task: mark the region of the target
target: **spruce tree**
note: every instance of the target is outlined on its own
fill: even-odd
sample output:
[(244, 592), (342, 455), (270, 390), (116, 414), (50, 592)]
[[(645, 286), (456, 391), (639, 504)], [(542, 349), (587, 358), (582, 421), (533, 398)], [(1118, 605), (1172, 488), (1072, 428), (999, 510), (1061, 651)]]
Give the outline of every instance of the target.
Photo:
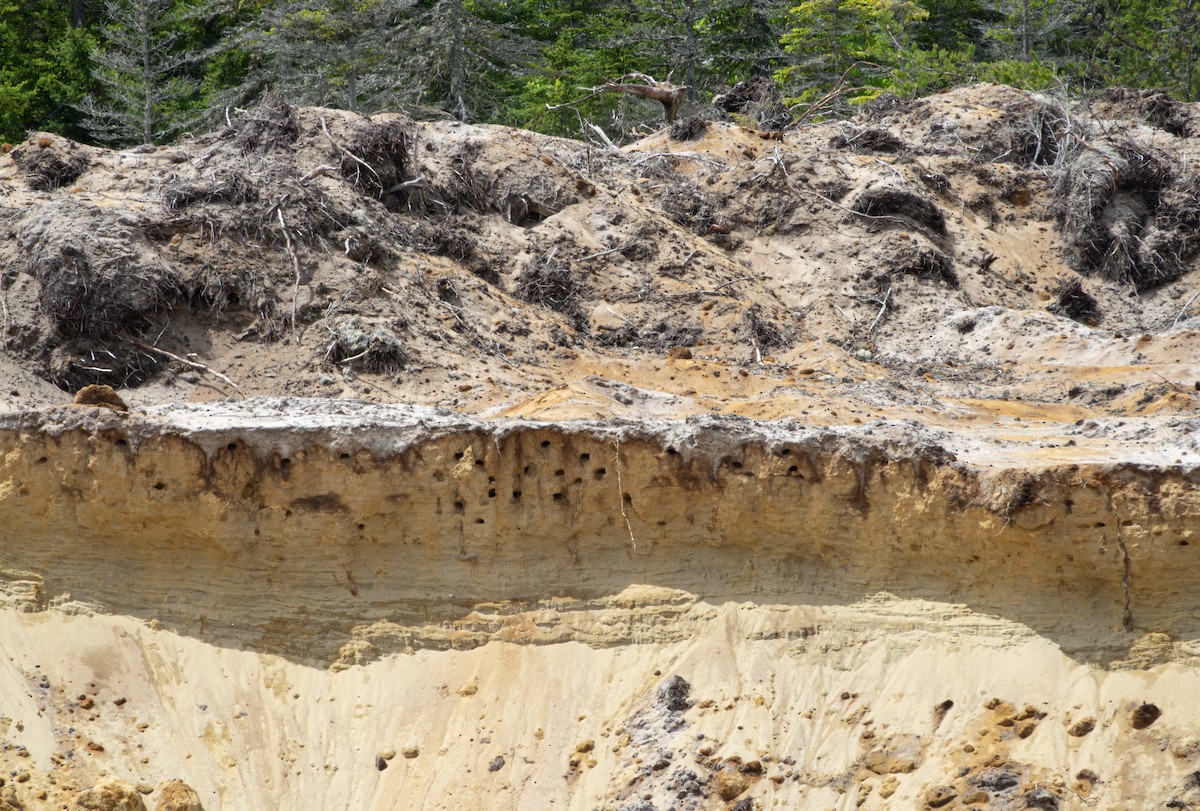
[(210, 52), (188, 47), (185, 37), (190, 26), (216, 15), (215, 2), (189, 7), (176, 0), (107, 0), (104, 26), (101, 30), (103, 44), (95, 54), (93, 76), (100, 86), (100, 92), (87, 98), (82, 106), (86, 127), (97, 140), (111, 144), (160, 143), (178, 134), (203, 116), (200, 83), (194, 72), (196, 67)]

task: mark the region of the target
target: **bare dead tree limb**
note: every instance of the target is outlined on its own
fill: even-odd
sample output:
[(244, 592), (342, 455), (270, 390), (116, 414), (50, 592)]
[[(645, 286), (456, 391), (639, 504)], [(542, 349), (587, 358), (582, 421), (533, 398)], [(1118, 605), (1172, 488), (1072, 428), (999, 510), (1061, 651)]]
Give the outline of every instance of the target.
[(839, 98), (849, 93), (864, 89), (858, 86), (847, 86), (847, 80), (850, 73), (858, 67), (880, 67), (876, 64), (864, 61), (857, 61), (846, 69), (830, 92), (811, 104), (801, 116), (787, 126), (787, 130), (796, 129), (824, 108)]
[(668, 81), (659, 81), (648, 75), (640, 72), (634, 72), (591, 88), (583, 88), (590, 91), (588, 95), (578, 99), (556, 105), (547, 105), (547, 109), (556, 110), (582, 103), (605, 93), (620, 93), (655, 101), (663, 105), (665, 122), (669, 124), (674, 121), (685, 98), (688, 87), (676, 85)]
[(241, 390), (230, 378), (206, 365), (195, 361), (190, 360), (168, 351), (142, 342), (129, 339), (130, 343), (142, 349), (161, 355), (184, 365), (215, 377), (236, 390)]
[(299, 290), (301, 279), (301, 265), (291, 237), (280, 207), (275, 209), (285, 240), (286, 247), (292, 261), (295, 275), (291, 315), (293, 338), (299, 345), (297, 326), (297, 310)]

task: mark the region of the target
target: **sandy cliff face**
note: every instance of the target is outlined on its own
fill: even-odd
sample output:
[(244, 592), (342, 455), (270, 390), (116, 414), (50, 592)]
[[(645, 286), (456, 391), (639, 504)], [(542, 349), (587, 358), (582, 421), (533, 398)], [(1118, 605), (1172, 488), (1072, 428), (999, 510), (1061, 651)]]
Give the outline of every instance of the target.
[(178, 775), (200, 790), (208, 807), (495, 808), (1072, 807), (1189, 799), (1199, 748), (1193, 736), (1200, 640), (1190, 574), (1200, 500), (1195, 474), (1178, 467), (1026, 459), (1007, 463), (967, 434), (882, 422), (835, 430), (717, 418), (661, 423), (482, 423), (431, 409), (253, 400), (225, 406), (165, 407), (144, 415), (66, 408), (0, 421), (0, 524), (12, 539), (3, 564), (8, 692), (22, 697), (9, 712), (7, 756), (53, 804), (104, 771), (150, 785)]

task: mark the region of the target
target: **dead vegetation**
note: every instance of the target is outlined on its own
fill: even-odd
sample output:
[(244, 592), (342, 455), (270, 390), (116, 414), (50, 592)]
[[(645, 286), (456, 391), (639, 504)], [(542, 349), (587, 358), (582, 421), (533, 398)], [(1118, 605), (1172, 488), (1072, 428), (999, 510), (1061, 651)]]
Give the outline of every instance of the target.
[(267, 153), (290, 146), (295, 143), (300, 133), (300, 123), (298, 113), (277, 93), (271, 93), (264, 98), (262, 102), (233, 121), (225, 134), (233, 139), (234, 143), (242, 153)]
[(10, 151), (11, 158), (21, 171), (26, 182), (30, 188), (40, 191), (51, 191), (71, 184), (88, 169), (90, 162), (86, 154), (78, 150), (66, 152), (55, 146), (62, 147), (57, 138), (47, 135), (35, 135), (19, 148)]
[(388, 195), (394, 195), (405, 190), (408, 137), (403, 123), (397, 119), (378, 124), (367, 121), (352, 133), (345, 146), (327, 136), (340, 153), (339, 170), (342, 176), (349, 180), (358, 188), (368, 194), (381, 199)]
[(582, 290), (579, 282), (568, 265), (555, 261), (556, 251), (552, 250), (547, 255), (531, 260), (515, 279), (515, 292), (520, 299), (564, 315), (575, 325), (582, 326), (584, 317), (581, 307)]
[(1052, 312), (1093, 327), (1098, 326), (1102, 317), (1102, 312), (1099, 304), (1095, 298), (1087, 291), (1081, 279), (1071, 279), (1064, 282), (1055, 293), (1054, 300), (1047, 309)]
[[(742, 127), (775, 102), (750, 85), (735, 87), (721, 109), (683, 120), (625, 151), (497, 128), (293, 108), (277, 97), (232, 119), (227, 129), (173, 146), (170, 161), (149, 153), (111, 153), (55, 142), (46, 153), (88, 155), (91, 167), (74, 188), (41, 181), (16, 156), (0, 159), (20, 187), (22, 203), (0, 210), (0, 235), (6, 236), (4, 345), (66, 389), (92, 383), (135, 385), (179, 365), (146, 345), (194, 362), (179, 327), (227, 330), (233, 343), (258, 342), (255, 351), (296, 354), (310, 367), (393, 377), (402, 370), (511, 369), (559, 351), (661, 356), (675, 346), (763, 369), (814, 337), (873, 356), (884, 347), (910, 352), (903, 336), (970, 306), (1021, 306), (1037, 290), (1036, 310), (1107, 328), (1141, 316), (1131, 292), (1157, 289), (1190, 272), (1200, 240), (1200, 188), (1183, 169), (1200, 156), (1187, 139), (1155, 135), (1141, 122), (1100, 126), (1067, 102), (996, 87), (914, 101), (880, 100), (855, 119), (790, 129), (780, 141)], [(1056, 289), (1021, 260), (1054, 264), (1054, 282), (1067, 276), (1059, 250), (1082, 281)], [(1147, 118), (1170, 114), (1159, 100), (1138, 98)], [(1044, 232), (1046, 240), (1032, 260), (1021, 243)], [(1154, 315), (1165, 329), (1181, 313)]]
[(1058, 216), (1076, 270), (1128, 284), (1142, 293), (1178, 278), (1195, 249), (1196, 238), (1189, 225), (1200, 220), (1200, 201), (1193, 188), (1179, 189), (1178, 171), (1156, 150), (1129, 140), (1082, 150), (1060, 173), (1056, 191)]
[(163, 205), (166, 210), (173, 213), (181, 211), (193, 205), (214, 202), (225, 202), (237, 204), (256, 201), (258, 197), (258, 191), (254, 186), (242, 173), (230, 172), (221, 174), (209, 180), (197, 182), (171, 181), (163, 192)]
[(325, 327), (330, 336), (322, 359), (338, 366), (376, 373), (395, 373), (403, 369), (408, 359), (403, 342), (398, 338), (396, 326), (402, 328), (404, 324), (387, 326), (379, 324), (368, 324), (362, 318), (354, 316), (340, 316), (327, 320)]
[(914, 190), (891, 185), (880, 185), (864, 190), (851, 205), (852, 212), (869, 221), (884, 224), (907, 224), (924, 229), (934, 235), (944, 235), (946, 231), (945, 217), (939, 206), (926, 196)]

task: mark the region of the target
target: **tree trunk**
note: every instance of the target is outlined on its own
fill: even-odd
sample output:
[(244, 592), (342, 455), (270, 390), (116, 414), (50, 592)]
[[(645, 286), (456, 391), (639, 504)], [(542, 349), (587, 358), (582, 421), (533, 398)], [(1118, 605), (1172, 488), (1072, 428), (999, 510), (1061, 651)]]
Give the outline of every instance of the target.
[(141, 29), (142, 85), (143, 95), (143, 133), (144, 143), (153, 143), (154, 139), (153, 125), (154, 121), (154, 86), (156, 78), (152, 63), (150, 38), (151, 34), (150, 11), (144, 5), (139, 9)]
[(465, 102), (464, 83), (464, 46), (464, 17), (463, 0), (451, 0), (451, 40), (449, 58), (450, 83), (449, 92), (449, 105), (456, 118), (463, 121), (469, 119), (469, 111)]

